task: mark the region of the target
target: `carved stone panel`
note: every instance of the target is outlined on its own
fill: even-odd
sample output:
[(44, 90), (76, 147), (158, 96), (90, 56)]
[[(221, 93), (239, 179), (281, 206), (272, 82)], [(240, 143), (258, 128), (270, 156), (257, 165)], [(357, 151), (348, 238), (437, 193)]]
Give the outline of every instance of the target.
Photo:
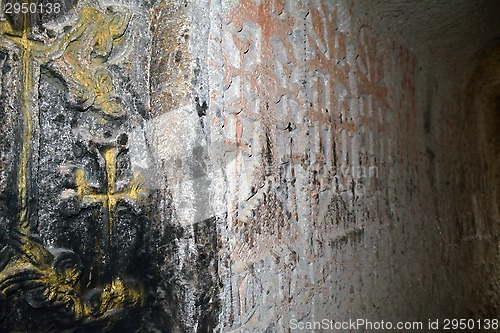
[[(193, 228), (176, 227), (171, 221), (174, 215), (167, 186), (154, 170), (154, 156), (145, 130), (158, 109), (151, 111), (151, 92), (156, 93), (165, 82), (150, 80), (150, 68), (160, 77), (165, 65), (151, 58), (152, 48), (156, 54), (168, 47), (154, 31), (163, 31), (166, 16), (173, 17), (184, 6), (175, 6), (168, 2), (104, 3), (97, 1), (62, 1), (58, 15), (35, 13), (7, 15), (0, 22), (0, 229), (0, 332), (116, 332), (170, 332), (212, 327), (216, 312), (201, 289), (210, 289), (215, 281), (209, 277), (198, 279), (192, 275), (213, 268), (215, 253), (211, 248), (216, 242), (212, 228), (214, 221), (211, 217)], [(192, 271), (174, 267), (182, 244), (190, 238), (206, 249), (206, 254), (194, 260)], [(187, 60), (181, 60), (179, 54), (176, 63), (184, 61), (178, 70), (188, 70)], [(187, 29), (179, 29), (178, 34), (187, 38)], [(199, 309), (194, 312), (190, 305), (193, 299)], [(185, 288), (187, 279), (192, 280), (193, 288)], [(188, 78), (190, 73), (175, 75)]]

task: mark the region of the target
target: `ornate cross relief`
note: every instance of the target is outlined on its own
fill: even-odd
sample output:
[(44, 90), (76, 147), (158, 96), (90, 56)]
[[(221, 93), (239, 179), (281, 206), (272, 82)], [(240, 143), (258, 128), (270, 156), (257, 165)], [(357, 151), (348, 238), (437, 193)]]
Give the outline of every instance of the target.
[(17, 31), (6, 21), (1, 22), (0, 29), (3, 37), (0, 41), (0, 46), (18, 54), (21, 64), (20, 111), (22, 115), (22, 140), (17, 178), (18, 210), (17, 223), (9, 228), (0, 240), (0, 326), (9, 330), (26, 329), (23, 318), (13, 315), (17, 307), (31, 316), (38, 314), (55, 318), (46, 322), (51, 328), (54, 321), (66, 327), (82, 324), (106, 323), (105, 328), (124, 312), (139, 308), (143, 305), (145, 296), (141, 281), (122, 276), (120, 271), (101, 267), (105, 264), (104, 256), (113, 246), (116, 217), (119, 208), (129, 206), (138, 207), (148, 196), (142, 185), (142, 174), (128, 170), (132, 175), (127, 182), (118, 184), (118, 174), (128, 167), (126, 163), (118, 168), (118, 155), (127, 160), (127, 150), (111, 139), (96, 135), (86, 140), (86, 146), (97, 147), (95, 159), (104, 161), (100, 187), (89, 180), (88, 171), (82, 166), (73, 169), (70, 185), (61, 194), (62, 198), (77, 198), (80, 210), (91, 209), (98, 205), (104, 214), (95, 214), (99, 219), (94, 226), (102, 231), (96, 243), (97, 254), (93, 260), (97, 269), (85, 266), (78, 255), (72, 250), (47, 247), (36, 234), (36, 206), (32, 199), (33, 163), (32, 158), (35, 127), (39, 118), (37, 84), (40, 80), (40, 66), (45, 66), (63, 82), (69, 96), (69, 104), (75, 113), (92, 113), (85, 121), (89, 128), (102, 126), (118, 132), (124, 130), (119, 126), (128, 120), (128, 113), (113, 84), (112, 74), (107, 63), (113, 48), (121, 44), (131, 16), (126, 10), (114, 7), (102, 8), (96, 3), (89, 2), (75, 9), (75, 20), (58, 35), (51, 38), (40, 36), (34, 40), (27, 14), (23, 18), (23, 31)]
[(97, 192), (88, 182), (84, 170), (80, 169), (76, 169), (76, 183), (78, 195), (82, 199), (84, 203), (101, 202), (107, 213), (107, 219), (105, 227), (109, 242), (112, 242), (113, 228), (113, 216), (118, 204), (122, 200), (137, 201), (142, 196), (146, 194), (142, 188), (141, 190), (142, 176), (139, 174), (134, 174), (132, 179), (125, 190), (119, 191), (116, 188), (116, 161), (118, 150), (114, 147), (103, 149), (102, 154), (105, 162), (106, 180), (105, 192), (101, 193)]

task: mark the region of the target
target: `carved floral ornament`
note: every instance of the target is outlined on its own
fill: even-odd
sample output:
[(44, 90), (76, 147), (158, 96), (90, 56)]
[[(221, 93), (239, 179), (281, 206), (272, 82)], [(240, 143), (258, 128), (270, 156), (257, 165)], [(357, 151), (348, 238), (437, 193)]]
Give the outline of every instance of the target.
[[(67, 86), (70, 103), (75, 110), (98, 113), (102, 122), (110, 122), (115, 119), (127, 117), (123, 103), (115, 91), (107, 61), (114, 47), (123, 42), (122, 38), (127, 29), (131, 15), (126, 9), (117, 7), (102, 8), (97, 2), (87, 2), (76, 7), (68, 16), (73, 16), (64, 30), (53, 37), (40, 36), (33, 38), (28, 15), (21, 16), (23, 30), (17, 31), (8, 20), (0, 22), (0, 48), (19, 54), (22, 69), (21, 108), (23, 133), (17, 180), (19, 207), (18, 223), (13, 226), (8, 226), (0, 236), (0, 321), (13, 320), (5, 317), (9, 309), (21, 303), (28, 304), (33, 311), (47, 309), (61, 322), (67, 325), (83, 322), (99, 321), (115, 315), (122, 309), (138, 308), (145, 302), (142, 283), (118, 276), (102, 281), (101, 286), (87, 290), (81, 281), (84, 268), (78, 256), (70, 250), (46, 248), (37, 236), (37, 232), (30, 221), (31, 212), (29, 203), (31, 174), (30, 161), (32, 155), (34, 119), (38, 119), (37, 94), (37, 83), (40, 65), (44, 65), (59, 75)], [(101, 191), (88, 180), (86, 171), (79, 168), (74, 170), (74, 188), (69, 190), (80, 200), (81, 205), (100, 204), (106, 212), (105, 221), (101, 221), (109, 238), (102, 243), (107, 244), (112, 240), (114, 215), (117, 208), (122, 202), (137, 202), (145, 199), (148, 195), (141, 187), (142, 175), (134, 173), (129, 184), (118, 190), (116, 182), (118, 145), (108, 142), (95, 141), (104, 162), (105, 190)]]

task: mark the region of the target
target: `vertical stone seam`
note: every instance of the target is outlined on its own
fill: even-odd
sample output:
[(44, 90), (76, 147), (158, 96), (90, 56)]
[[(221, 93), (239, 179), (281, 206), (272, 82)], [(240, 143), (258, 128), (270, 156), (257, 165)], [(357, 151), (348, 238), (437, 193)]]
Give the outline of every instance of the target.
[[(222, 57), (222, 8), (222, 0), (210, 0), (208, 20), (209, 28), (209, 40), (207, 48), (208, 57), (208, 112), (207, 123), (210, 130), (210, 143), (217, 142), (223, 142), (223, 134), (220, 127), (225, 107), (223, 96), (223, 77), (224, 63)], [(217, 267), (220, 281), (222, 285), (219, 291), (219, 298), (226, 301), (221, 304), (216, 327), (214, 331), (224, 332), (225, 324), (229, 321), (229, 316), (232, 302), (231, 299), (231, 267), (229, 258), (231, 251), (230, 244), (228, 240), (227, 222), (228, 214), (220, 215), (219, 207), (215, 206), (216, 221), (217, 233), (221, 239), (220, 247), (217, 254)], [(217, 151), (209, 152), (209, 156), (213, 159), (213, 167), (221, 166), (223, 160), (225, 160), (226, 152), (222, 156), (214, 155), (221, 153)], [(227, 208), (227, 186), (225, 186), (225, 192), (214, 194), (222, 196)], [(225, 185), (227, 183), (227, 176), (223, 169), (221, 169), (222, 178)]]

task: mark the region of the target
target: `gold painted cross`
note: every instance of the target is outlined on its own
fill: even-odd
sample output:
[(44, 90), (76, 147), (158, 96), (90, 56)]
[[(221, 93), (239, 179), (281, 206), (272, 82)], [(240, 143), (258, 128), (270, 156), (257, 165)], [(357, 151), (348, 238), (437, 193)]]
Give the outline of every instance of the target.
[[(33, 135), (33, 126), (38, 120), (36, 105), (37, 95), (37, 67), (56, 58), (65, 58), (59, 61), (67, 80), (72, 83), (74, 92), (79, 98), (87, 99), (108, 115), (121, 115), (122, 113), (114, 97), (110, 74), (103, 64), (102, 58), (107, 57), (116, 41), (122, 36), (126, 29), (130, 18), (130, 14), (121, 12), (113, 15), (109, 15), (101, 9), (90, 5), (83, 9), (78, 21), (70, 30), (51, 42), (42, 42), (33, 40), (29, 38), (31, 31), (30, 14), (25, 13), (20, 16), (21, 30), (17, 30), (8, 20), (0, 20), (0, 34), (5, 38), (0, 40), (0, 45), (13, 43), (19, 46), (22, 69), (22, 99), (23, 137), (17, 185), (20, 204), (19, 221), (19, 227), (24, 232), (29, 232), (30, 204), (29, 182), (30, 176), (30, 164)], [(109, 197), (109, 208), (113, 208), (116, 204), (113, 197)], [(21, 3), (29, 3), (28, 0), (21, 0)], [(100, 56), (90, 56), (95, 53)], [(63, 56), (59, 55), (63, 50)], [(83, 88), (83, 92), (78, 91)]]
[(108, 223), (105, 225), (108, 235), (108, 240), (110, 243), (112, 239), (114, 214), (119, 203), (122, 200), (138, 201), (146, 192), (141, 187), (143, 183), (143, 178), (140, 173), (135, 173), (132, 178), (126, 189), (121, 191), (117, 191), (116, 172), (117, 174), (116, 161), (118, 152), (116, 147), (109, 147), (100, 152), (105, 160), (106, 182), (106, 191), (103, 193), (99, 193), (89, 184), (84, 170), (78, 168), (75, 173), (75, 178), (78, 196), (86, 203), (101, 202), (106, 210)]
[(22, 24), (22, 31), (16, 31), (10, 23), (5, 20), (0, 22), (0, 33), (8, 40), (20, 46), (20, 52), (22, 72), (21, 74), (22, 82), (22, 101), (23, 131), (23, 136), (18, 181), (18, 193), (20, 202), (19, 225), (20, 229), (24, 232), (29, 232), (29, 202), (28, 183), (30, 175), (29, 164), (31, 152), (31, 145), (33, 133), (32, 126), (35, 117), (33, 104), (37, 93), (34, 87), (34, 78), (35, 62), (38, 56), (43, 54), (43, 43), (37, 42), (29, 39), (30, 25), (29, 17), (26, 13), (21, 16)]
[[(30, 39), (31, 29), (28, 15), (20, 15), (21, 29), (15, 29), (8, 21), (0, 20), (0, 47), (10, 49), (14, 46), (18, 48), (18, 53), (21, 63), (20, 115), (22, 119), (22, 143), (17, 181), (20, 210), (19, 215), (19, 230), (13, 230), (13, 242), (15, 251), (8, 255), (13, 257), (0, 271), (0, 285), (13, 287), (12, 292), (22, 293), (14, 295), (16, 300), (23, 301), (23, 293), (35, 287), (44, 293), (37, 296), (37, 307), (51, 307), (66, 304), (68, 309), (73, 313), (77, 322), (81, 319), (89, 320), (104, 319), (119, 308), (139, 306), (143, 304), (143, 291), (142, 284), (129, 284), (120, 278), (114, 278), (103, 286), (99, 300), (82, 298), (84, 291), (79, 281), (80, 273), (74, 270), (71, 263), (65, 261), (64, 268), (57, 266), (57, 258), (42, 245), (40, 241), (30, 235), (30, 182), (31, 178), (30, 169), (37, 166), (31, 166), (33, 133), (39, 118), (37, 104), (38, 92), (39, 66), (53, 58), (52, 51), (62, 50), (71, 42), (69, 33), (60, 38), (62, 42), (52, 45)], [(77, 190), (83, 201), (101, 201), (107, 213), (107, 222), (108, 241), (111, 240), (114, 213), (121, 200), (139, 200), (144, 192), (141, 188), (141, 175), (135, 173), (125, 190), (117, 190), (116, 173), (117, 169), (116, 160), (118, 153), (117, 148), (111, 147), (100, 151), (105, 161), (106, 185), (105, 193), (99, 193), (88, 183), (84, 170), (76, 170)], [(106, 49), (107, 45), (102, 45), (104, 39), (94, 38), (101, 48)], [(99, 93), (110, 87), (108, 83)], [(89, 35), (81, 34), (83, 40)], [(21, 0), (22, 4), (29, 0)], [(111, 29), (103, 25), (103, 29)]]

